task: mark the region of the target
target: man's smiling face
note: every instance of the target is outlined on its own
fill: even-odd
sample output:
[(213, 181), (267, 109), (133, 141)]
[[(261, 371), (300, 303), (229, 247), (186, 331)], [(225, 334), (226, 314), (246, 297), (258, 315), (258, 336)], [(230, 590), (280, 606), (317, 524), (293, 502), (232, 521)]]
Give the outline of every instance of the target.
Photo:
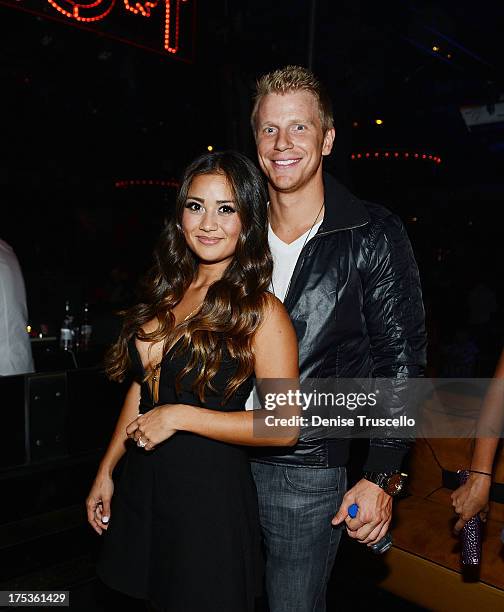
[(292, 193), (309, 184), (322, 170), (322, 157), (330, 153), (334, 138), (334, 129), (330, 129), (323, 133), (317, 100), (313, 94), (307, 91), (296, 91), (283, 94), (270, 93), (260, 100), (256, 118), (256, 142), (259, 162), (271, 185), (277, 192)]

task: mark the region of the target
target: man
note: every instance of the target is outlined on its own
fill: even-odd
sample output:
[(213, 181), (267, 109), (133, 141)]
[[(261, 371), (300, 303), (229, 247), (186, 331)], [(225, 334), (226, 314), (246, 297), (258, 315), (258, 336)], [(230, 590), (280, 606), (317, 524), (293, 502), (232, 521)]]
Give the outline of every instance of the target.
[[(269, 191), (269, 240), (274, 260), (272, 289), (290, 313), (298, 338), (301, 379), (316, 378), (420, 377), (425, 364), (426, 338), (419, 276), (410, 243), (400, 219), (381, 206), (359, 200), (322, 169), (323, 158), (331, 153), (335, 135), (330, 101), (314, 74), (303, 68), (290, 65), (260, 78), (251, 119), (260, 165), (267, 178)], [(392, 495), (402, 481), (401, 464), (408, 447), (407, 441), (387, 438), (371, 440), (363, 478), (345, 494), (349, 441), (334, 439), (305, 442), (301, 441), (294, 447), (281, 451), (270, 449), (254, 458), (253, 471), (258, 491), (266, 554), (266, 587), (271, 612), (324, 612), (326, 588), (341, 536), (339, 525), (345, 522), (349, 536), (370, 546), (385, 536), (391, 519)], [(357, 518), (349, 518), (347, 509), (355, 502), (359, 507)], [(395, 401), (394, 414), (400, 409)]]
[(16, 256), (13, 250), (7, 243), (0, 239), (0, 376), (32, 372), (34, 370), (29, 337), (26, 329), (27, 321), (27, 311), (25, 289), (22, 273)]

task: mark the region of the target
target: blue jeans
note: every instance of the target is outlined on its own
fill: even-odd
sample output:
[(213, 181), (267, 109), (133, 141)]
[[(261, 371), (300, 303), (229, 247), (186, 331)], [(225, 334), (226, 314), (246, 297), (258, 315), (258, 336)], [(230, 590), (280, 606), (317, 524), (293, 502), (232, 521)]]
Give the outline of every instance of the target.
[(346, 488), (346, 467), (321, 468), (281, 466), (252, 462), (252, 470), (258, 492), (260, 516), (264, 539), (266, 556), (266, 587), (270, 612), (326, 612), (326, 590), (342, 532), (342, 526), (332, 527), (331, 521), (341, 504)]

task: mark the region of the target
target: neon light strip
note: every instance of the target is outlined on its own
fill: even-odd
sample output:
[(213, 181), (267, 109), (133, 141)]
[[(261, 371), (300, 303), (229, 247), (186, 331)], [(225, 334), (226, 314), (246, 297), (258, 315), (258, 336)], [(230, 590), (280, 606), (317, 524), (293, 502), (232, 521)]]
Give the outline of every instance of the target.
[(378, 159), (381, 157), (387, 159), (392, 159), (392, 153), (394, 159), (407, 159), (411, 158), (432, 161), (438, 164), (442, 162), (440, 157), (429, 153), (388, 151), (374, 151), (376, 152), (354, 153), (350, 156), (352, 160), (367, 159), (371, 158)]
[[(80, 22), (95, 22), (103, 19), (111, 12), (115, 5), (116, 0), (97, 0), (93, 3), (89, 4), (80, 4), (71, 0), (67, 0), (73, 8), (72, 12), (70, 12), (61, 7), (55, 0), (46, 0), (50, 5), (60, 13), (65, 16)], [(101, 13), (92, 17), (82, 17), (80, 14), (80, 10), (85, 10), (97, 7), (106, 1), (110, 2), (110, 6)]]
[(180, 10), (180, 6), (183, 1), (185, 3), (189, 0), (176, 0), (175, 29), (175, 39), (174, 46), (171, 45), (170, 31), (171, 23), (171, 4), (170, 0), (165, 0), (166, 11), (165, 14), (165, 22), (164, 45), (165, 50), (170, 53), (177, 54), (179, 47), (179, 32)]
[[(124, 5), (126, 9), (130, 11), (136, 15), (140, 14), (144, 17), (151, 17), (151, 9), (157, 7), (158, 3), (158, 0), (152, 1), (147, 1), (143, 3), (138, 1), (133, 4), (135, 5), (130, 4), (129, 0), (124, 0)], [(170, 0), (167, 0), (168, 4)]]
[(137, 186), (143, 186), (147, 185), (152, 186), (157, 186), (179, 188), (180, 183), (174, 179), (165, 180), (155, 179), (131, 179), (127, 180), (119, 180), (115, 181), (115, 188), (127, 188)]

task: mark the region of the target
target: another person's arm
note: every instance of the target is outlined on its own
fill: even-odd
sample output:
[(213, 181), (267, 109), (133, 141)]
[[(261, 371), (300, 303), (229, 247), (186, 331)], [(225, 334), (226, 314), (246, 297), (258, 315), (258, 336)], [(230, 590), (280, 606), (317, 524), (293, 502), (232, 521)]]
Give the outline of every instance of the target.
[(470, 468), (471, 472), (466, 483), (455, 490), (451, 496), (453, 506), (459, 518), (454, 527), (454, 531), (458, 534), (468, 520), (478, 514), (482, 520), (486, 520), (488, 509), (490, 490), (492, 479), (493, 465), (497, 448), (501, 437), (504, 419), (504, 350), (497, 365), (494, 377), (484, 401), (478, 423), (477, 432)]
[[(224, 442), (254, 446), (290, 446), (297, 442), (299, 431), (297, 426), (273, 428), (269, 435), (261, 436), (259, 432), (264, 430), (262, 420), (269, 412), (263, 409), (250, 411), (226, 412), (211, 410), (183, 404), (172, 404), (158, 407), (139, 417), (127, 428), (127, 434), (135, 440), (143, 436), (148, 442), (144, 450), (151, 450), (158, 444), (178, 431), (186, 431)], [(253, 348), (255, 364), (254, 368), (256, 379), (282, 379), (290, 387), (296, 386), (299, 374), (298, 369), (298, 350), (295, 332), (285, 308), (276, 298), (272, 297), (264, 319), (254, 337)], [(296, 409), (292, 408), (290, 412), (294, 413)]]
[[(96, 532), (101, 534), (103, 529), (107, 529), (107, 524), (110, 518), (110, 504), (114, 488), (112, 476), (115, 467), (126, 451), (125, 443), (128, 438), (126, 431), (127, 426), (138, 416), (138, 409), (140, 398), (140, 384), (134, 381), (128, 391), (109, 445), (100, 463), (97, 473), (86, 502), (88, 521)], [(96, 419), (97, 427), (100, 419)]]

